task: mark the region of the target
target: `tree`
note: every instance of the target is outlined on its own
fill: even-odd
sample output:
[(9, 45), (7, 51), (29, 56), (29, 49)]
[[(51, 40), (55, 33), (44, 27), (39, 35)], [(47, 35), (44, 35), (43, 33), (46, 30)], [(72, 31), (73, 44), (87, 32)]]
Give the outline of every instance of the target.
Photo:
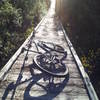
[[(27, 37), (32, 31), (34, 26), (33, 25), (38, 23), (39, 22), (41, 18), (40, 18), (44, 13), (44, 10), (42, 8), (46, 9), (45, 11), (47, 11), (47, 8), (45, 0), (1, 0), (0, 3), (0, 67), (4, 65), (9, 59), (25, 40)], [(35, 16), (37, 15), (37, 20), (35, 20)]]

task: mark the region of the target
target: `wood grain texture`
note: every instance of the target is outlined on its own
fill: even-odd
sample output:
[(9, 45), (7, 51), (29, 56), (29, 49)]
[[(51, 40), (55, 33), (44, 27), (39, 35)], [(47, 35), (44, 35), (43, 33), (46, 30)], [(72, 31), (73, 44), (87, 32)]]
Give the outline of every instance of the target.
[[(61, 26), (57, 17), (55, 17), (55, 13), (54, 9), (55, 5), (53, 4), (52, 4), (47, 15), (39, 26), (37, 30), (34, 38), (30, 38), (24, 46), (25, 49), (23, 53), (20, 54), (12, 66), (6, 74), (4, 78), (4, 79), (1, 80), (0, 85), (0, 99), (3, 100), (46, 100), (89, 100), (89, 96), (88, 95), (82, 79), (79, 72), (77, 68), (77, 66), (71, 53), (67, 43), (66, 43), (63, 32)], [(37, 50), (34, 44), (34, 40), (35, 42), (40, 41), (52, 42), (57, 44), (63, 47), (67, 52), (67, 57), (64, 61), (64, 63), (65, 63), (69, 70), (69, 77), (61, 78), (54, 78), (47, 74), (38, 70), (36, 66), (34, 65), (33, 60), (34, 56), (37, 54)], [(29, 44), (32, 45), (29, 47), (31, 48), (28, 48)], [(38, 50), (41, 51), (41, 50), (42, 49)], [(53, 80), (53, 82), (50, 81)], [(30, 43), (31, 40), (31, 44)]]

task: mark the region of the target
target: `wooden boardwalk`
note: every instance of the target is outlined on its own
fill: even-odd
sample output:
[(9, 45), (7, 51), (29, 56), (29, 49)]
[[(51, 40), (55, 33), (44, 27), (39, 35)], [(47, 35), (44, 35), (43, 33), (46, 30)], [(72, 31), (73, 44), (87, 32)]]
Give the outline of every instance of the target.
[[(64, 31), (62, 27), (58, 18), (58, 17), (55, 16), (55, 2), (52, 2), (51, 6), (48, 12), (48, 13), (38, 26), (36, 28), (35, 37), (32, 37), (32, 33), (29, 37), (16, 53), (5, 66), (1, 71), (0, 74), (0, 100), (90, 100), (89, 93), (87, 92), (89, 92), (86, 88), (85, 84), (80, 71), (77, 64), (76, 63), (75, 58), (72, 53), (70, 45), (68, 41), (66, 42), (65, 34), (64, 36)], [(63, 78), (57, 78), (55, 77), (52, 84), (50, 81), (49, 81), (51, 77), (43, 72), (39, 71), (34, 64), (33, 61), (34, 56), (37, 54), (37, 48), (34, 42), (35, 40), (36, 44), (38, 41), (42, 41), (55, 43), (63, 47), (67, 52), (67, 57), (64, 61), (69, 70), (69, 77)], [(25, 50), (21, 50), (24, 46)]]

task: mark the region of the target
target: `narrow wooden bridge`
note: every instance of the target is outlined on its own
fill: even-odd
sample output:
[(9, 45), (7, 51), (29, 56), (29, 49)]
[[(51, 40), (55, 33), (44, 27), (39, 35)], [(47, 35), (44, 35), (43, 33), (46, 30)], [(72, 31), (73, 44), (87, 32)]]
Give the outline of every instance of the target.
[[(83, 67), (71, 43), (66, 33), (63, 28), (61, 23), (59, 19), (55, 14), (55, 0), (51, 0), (52, 2), (49, 10), (48, 13), (42, 20), (35, 29), (35, 32), (32, 32), (31, 34), (28, 38), (19, 49), (8, 62), (1, 71), (0, 74), (0, 100), (98, 100), (97, 96), (89, 79), (86, 73), (85, 72)], [(38, 48), (36, 44), (39, 42), (37, 41), (42, 41), (51, 43), (56, 44), (63, 47), (67, 52), (67, 56), (64, 60), (65, 65), (68, 69), (68, 75), (65, 77), (52, 77), (51, 75), (47, 74), (44, 72), (39, 70), (35, 65), (33, 61), (34, 57), (40, 52), (45, 52), (40, 48)]]

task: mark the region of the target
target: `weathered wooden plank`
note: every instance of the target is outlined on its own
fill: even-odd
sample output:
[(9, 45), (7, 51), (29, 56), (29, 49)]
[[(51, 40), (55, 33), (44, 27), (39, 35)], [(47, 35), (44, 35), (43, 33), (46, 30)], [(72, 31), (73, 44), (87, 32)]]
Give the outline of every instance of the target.
[[(33, 96), (36, 96), (36, 95), (34, 95), (36, 93), (38, 92), (38, 94), (42, 94), (42, 93), (46, 92), (43, 88), (36, 85), (32, 87), (31, 87), (30, 91), (29, 91), (24, 87), (21, 88), (21, 87), (19, 87), (16, 89), (16, 94), (17, 94), (17, 96), (21, 96), (22, 97), (25, 92), (30, 92), (32, 96), (33, 95)], [(70, 88), (70, 87), (66, 88), (66, 90), (63, 90), (61, 93), (61, 94), (64, 94), (69, 96), (75, 96), (78, 95), (80, 93), (80, 96), (84, 95), (83, 96), (86, 96), (86, 94), (84, 94), (85, 92), (84, 91), (85, 89), (82, 89), (81, 92), (80, 91), (76, 91), (76, 88), (74, 87), (73, 88)], [(54, 89), (52, 90), (52, 89), (49, 89), (47, 90), (48, 94), (46, 95), (51, 96), (53, 94), (59, 93), (61, 90), (60, 90), (61, 88), (57, 88), (57, 90), (55, 90)], [(11, 93), (8, 96), (10, 96), (11, 95)], [(6, 91), (6, 92), (9, 92), (9, 91)], [(16, 95), (15, 96), (16, 97)], [(28, 88), (28, 87), (27, 87)], [(78, 89), (78, 88), (77, 88)], [(1, 89), (0, 89), (1, 90)], [(25, 90), (26, 89), (26, 90)], [(58, 91), (57, 90), (58, 90)], [(83, 91), (83, 92), (82, 91)]]
[[(69, 74), (70, 78), (80, 78), (80, 75), (76, 69), (74, 71), (73, 68), (70, 68), (69, 71), (70, 76)], [(25, 75), (29, 76), (30, 75), (31, 76), (30, 70), (31, 69), (27, 68), (24, 70), (23, 77)], [(17, 74), (18, 76), (19, 72), (20, 74), (19, 69), (13, 69), (15, 70), (11, 70), (10, 73), (12, 75), (16, 74), (15, 75)], [(37, 69), (33, 72), (37, 74), (41, 73), (42, 72)]]
[[(63, 85), (63, 83), (66, 84), (66, 88), (67, 86), (72, 86), (73, 87), (73, 86), (80, 87), (80, 88), (84, 88), (83, 82), (81, 81), (81, 79), (77, 79), (77, 78), (71, 78), (67, 81), (67, 79), (65, 80), (64, 79), (54, 78), (53, 82), (54, 82), (54, 84), (62, 84)], [(42, 76), (40, 79), (39, 77), (35, 77), (35, 78), (33, 77), (33, 79), (29, 80), (29, 78), (28, 79), (23, 79), (20, 82), (22, 85), (25, 85), (25, 87), (27, 82), (34, 81), (34, 82), (37, 82), (41, 84), (49, 84), (50, 83), (48, 79), (46, 79), (47, 77), (45, 77), (43, 78)], [(15, 78), (12, 80), (13, 79), (5, 80), (5, 81), (3, 81), (3, 83), (0, 84), (0, 88), (3, 88), (4, 87), (6, 88), (10, 83), (14, 82), (14, 85), (16, 83), (16, 80), (14, 80)], [(63, 82), (64, 81), (64, 82)]]
[[(23, 91), (19, 91), (21, 92), (15, 94), (13, 98), (15, 99), (13, 100), (24, 100), (22, 99), (29, 100), (89, 100), (87, 97), (87, 95), (80, 95), (82, 96), (76, 95), (78, 96), (73, 95), (69, 95), (64, 93), (60, 93), (59, 95), (55, 94), (47, 94), (46, 96), (46, 93), (42, 91), (35, 91), (30, 93), (30, 95), (28, 94), (24, 95), (24, 97), (20, 94), (23, 94)], [(12, 96), (10, 93), (6, 100), (11, 100), (11, 96)], [(18, 94), (18, 95), (17, 96), (17, 94)], [(15, 97), (15, 95), (16, 95), (16, 96)]]
[[(31, 46), (29, 49), (29, 51), (25, 50), (24, 52), (20, 54), (16, 61), (14, 63), (12, 67), (9, 71), (6, 76), (0, 83), (0, 98), (4, 97), (8, 100), (10, 99), (11, 100), (12, 94), (14, 94), (13, 97), (14, 100), (24, 100), (22, 99), (29, 100), (89, 100), (89, 98), (85, 87), (83, 81), (77, 68), (77, 66), (69, 48), (68, 44), (65, 40), (64, 36), (63, 31), (61, 28), (61, 26), (58, 19), (54, 17), (55, 15), (51, 12), (47, 14), (47, 15), (42, 22), (38, 27), (38, 30), (36, 30), (35, 38), (32, 40)], [(33, 61), (35, 55), (36, 55), (36, 47), (33, 42), (35, 41), (36, 43), (39, 41), (41, 41), (52, 42), (61, 46), (67, 51), (67, 57), (63, 62), (69, 70), (69, 77), (63, 78), (56, 78), (52, 79), (52, 77), (40, 71), (34, 66)], [(29, 43), (29, 39), (26, 44), (24, 46), (25, 49), (28, 49)], [(39, 47), (39, 51), (43, 52), (44, 51), (40, 48)], [(53, 80), (53, 82), (52, 83), (49, 81)], [(27, 59), (24, 58), (27, 56)], [(31, 52), (34, 51), (35, 51), (35, 52)], [(6, 97), (7, 95), (7, 99)], [(14, 91), (16, 92), (13, 92)]]
[[(85, 91), (84, 87), (74, 86), (69, 86), (63, 87), (62, 84), (49, 84), (45, 83), (47, 84), (43, 83), (38, 83), (34, 84), (34, 82), (31, 82), (30, 84), (28, 83), (24, 85), (18, 85), (16, 89), (16, 92), (24, 91), (23, 92), (28, 88), (30, 87), (30, 92), (35, 91), (47, 91), (51, 93), (52, 94), (59, 92), (65, 93), (69, 95), (88, 95), (86, 93), (86, 89)], [(1, 93), (6, 90), (6, 92), (8, 92), (13, 90), (15, 89), (10, 90), (9, 91), (10, 87), (9, 88), (5, 88), (4, 85), (2, 89), (1, 87), (0, 90)], [(31, 88), (30, 86), (31, 85)]]

